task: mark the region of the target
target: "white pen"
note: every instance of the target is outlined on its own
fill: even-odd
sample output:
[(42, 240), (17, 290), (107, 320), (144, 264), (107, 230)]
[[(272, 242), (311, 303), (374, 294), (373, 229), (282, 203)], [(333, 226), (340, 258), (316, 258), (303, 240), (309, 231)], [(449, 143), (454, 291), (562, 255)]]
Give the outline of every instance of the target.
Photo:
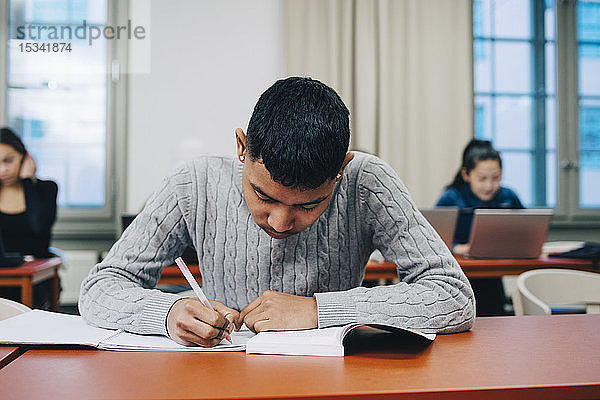
[[(181, 257), (178, 257), (175, 261), (177, 265), (188, 282), (192, 288), (194, 292), (198, 298), (205, 306), (214, 311), (216, 311), (207, 298), (195, 279), (191, 273), (189, 269)], [(230, 334), (228, 334), (225, 339), (232, 343)]]

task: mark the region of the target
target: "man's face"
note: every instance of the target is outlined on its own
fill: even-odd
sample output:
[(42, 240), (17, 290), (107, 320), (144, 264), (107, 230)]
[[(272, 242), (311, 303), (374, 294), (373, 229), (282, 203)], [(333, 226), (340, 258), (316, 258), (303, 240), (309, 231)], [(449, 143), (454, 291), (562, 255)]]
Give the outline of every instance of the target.
[(244, 163), (242, 178), (243, 193), (246, 203), (255, 222), (259, 226), (270, 236), (276, 239), (282, 239), (301, 232), (315, 222), (328, 206), (332, 194), (335, 187), (335, 179), (327, 180), (319, 188), (308, 190), (301, 190), (285, 186), (272, 180), (268, 171), (261, 160), (252, 161), (248, 157)]

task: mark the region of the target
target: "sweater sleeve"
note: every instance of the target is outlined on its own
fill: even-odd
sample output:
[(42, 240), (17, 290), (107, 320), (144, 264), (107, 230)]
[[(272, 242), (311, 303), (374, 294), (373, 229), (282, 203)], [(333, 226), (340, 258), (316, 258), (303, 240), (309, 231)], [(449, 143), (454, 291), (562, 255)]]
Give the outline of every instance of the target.
[(360, 287), (346, 291), (317, 294), (320, 327), (352, 322), (365, 323), (381, 323), (406, 328), (416, 329), (428, 333), (449, 333), (467, 330), (472, 327), (475, 314), (475, 302), (473, 292), (467, 279), (460, 267), (436, 232), (416, 208), (406, 188), (392, 168), (379, 159), (373, 159), (366, 162), (359, 178), (360, 197), (358, 206), (363, 226), (363, 234), (372, 240), (373, 245), (380, 250), (386, 259), (396, 264), (400, 282), (394, 285), (370, 288)]
[(183, 169), (164, 181), (162, 186), (148, 201), (143, 210), (135, 219), (112, 248), (104, 260), (95, 266), (82, 284), (79, 305), (80, 314), (91, 324), (107, 328), (116, 328), (140, 334), (159, 334), (166, 335), (166, 317), (174, 302), (178, 300), (180, 296), (153, 289), (160, 277), (163, 267), (171, 264), (191, 243), (184, 215), (187, 208), (186, 187), (192, 184), (187, 170)]

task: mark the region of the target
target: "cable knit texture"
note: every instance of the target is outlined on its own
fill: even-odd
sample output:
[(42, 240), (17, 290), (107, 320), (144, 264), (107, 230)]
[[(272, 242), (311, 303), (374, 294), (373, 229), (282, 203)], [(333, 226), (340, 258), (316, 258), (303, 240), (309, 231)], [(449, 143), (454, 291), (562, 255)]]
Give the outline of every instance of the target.
[[(416, 208), (405, 186), (390, 166), (377, 157), (357, 152), (335, 189), (328, 208), (309, 228), (299, 234), (280, 240), (271, 238), (254, 223), (244, 200), (241, 188), (242, 164), (232, 158), (205, 157), (191, 161), (167, 178), (101, 263), (95, 266), (82, 284), (79, 308), (86, 320), (94, 325), (146, 334), (166, 334), (166, 315), (179, 296), (152, 289), (159, 279), (163, 266), (172, 264), (188, 245), (197, 249), (205, 294), (239, 311), (267, 289), (303, 296), (315, 296), (318, 304), (318, 325), (322, 327), (351, 323), (382, 323), (420, 330), (427, 333), (449, 333), (470, 329), (473, 323), (475, 306), (472, 290), (463, 272), (438, 235)], [(369, 288), (360, 287), (368, 258), (374, 249), (379, 249), (385, 258), (395, 263), (400, 280), (399, 284)]]

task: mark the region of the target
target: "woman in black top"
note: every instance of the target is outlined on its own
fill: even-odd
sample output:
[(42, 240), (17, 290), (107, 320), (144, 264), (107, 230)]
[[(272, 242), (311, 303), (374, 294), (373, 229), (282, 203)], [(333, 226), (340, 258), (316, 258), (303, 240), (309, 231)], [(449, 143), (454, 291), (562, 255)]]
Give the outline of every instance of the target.
[(49, 256), (48, 249), (51, 237), (51, 229), (56, 217), (57, 186), (55, 182), (35, 179), (36, 166), (34, 161), (16, 134), (9, 129), (3, 127), (0, 131), (0, 228), (6, 252), (15, 252), (40, 258)]
[[(0, 128), (0, 236), (4, 243), (5, 251), (31, 255), (37, 258), (50, 257), (49, 246), (51, 238), (51, 229), (56, 217), (57, 184), (52, 181), (46, 181), (35, 178), (36, 167), (35, 162), (31, 156), (26, 150), (22, 142), (14, 132), (6, 128)], [(50, 300), (50, 280), (37, 285), (34, 291), (34, 308), (49, 308)], [(7, 287), (0, 290), (0, 297), (10, 298), (19, 301), (20, 295), (18, 288)]]

